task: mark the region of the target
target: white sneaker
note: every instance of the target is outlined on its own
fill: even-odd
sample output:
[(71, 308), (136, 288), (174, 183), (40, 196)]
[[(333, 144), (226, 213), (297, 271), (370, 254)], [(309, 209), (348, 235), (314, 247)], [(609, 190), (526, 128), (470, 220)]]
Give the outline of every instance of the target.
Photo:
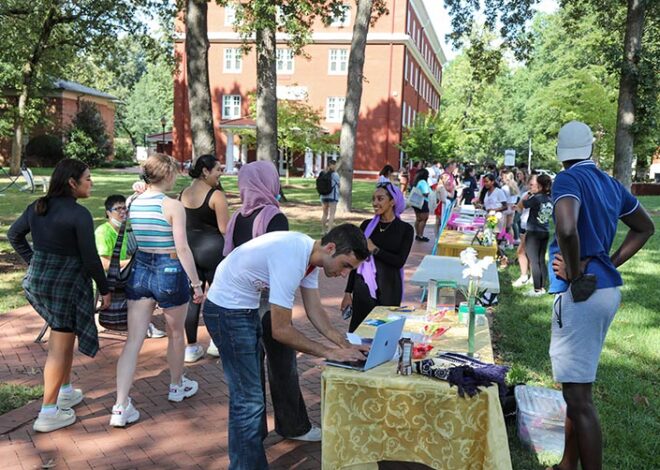
[(320, 427), (312, 426), (310, 430), (305, 434), (300, 436), (294, 437), (288, 439), (303, 441), (308, 442), (320, 442), (322, 439), (322, 431)]
[(46, 415), (40, 412), (33, 425), (34, 431), (41, 432), (51, 432), (74, 424), (76, 420), (75, 410), (58, 408), (55, 414)]
[(531, 284), (532, 281), (530, 276), (520, 276), (519, 278), (515, 280), (512, 284), (512, 286), (517, 288), (526, 285)]
[(149, 325), (146, 333), (146, 337), (149, 338), (162, 338), (166, 336), (166, 332), (162, 331), (155, 327), (154, 323), (149, 323)]
[(211, 340), (209, 346), (207, 349), (206, 353), (211, 356), (215, 357), (219, 357), (220, 355), (219, 350), (211, 338)]
[(191, 363), (195, 362), (204, 356), (205, 352), (203, 346), (196, 344), (186, 347), (184, 361), (187, 363)]
[(125, 408), (123, 405), (117, 404), (113, 405), (112, 414), (110, 421), (110, 426), (117, 427), (124, 427), (128, 424), (133, 423), (139, 420), (140, 414), (138, 410), (134, 407), (130, 398), (128, 398), (128, 404)]
[(539, 290), (530, 289), (532, 290), (530, 290), (525, 292), (524, 295), (528, 297), (538, 297), (542, 296), (546, 294), (546, 290), (543, 288)]
[(185, 377), (186, 376), (182, 374), (181, 383), (177, 385), (170, 385), (168, 397), (169, 401), (177, 402), (181, 402), (183, 399), (191, 397), (197, 393), (198, 389), (198, 383)]
[(64, 409), (68, 409), (72, 408), (77, 405), (82, 401), (84, 397), (83, 393), (81, 389), (74, 389), (69, 393), (60, 392), (58, 395), (57, 404), (58, 408)]

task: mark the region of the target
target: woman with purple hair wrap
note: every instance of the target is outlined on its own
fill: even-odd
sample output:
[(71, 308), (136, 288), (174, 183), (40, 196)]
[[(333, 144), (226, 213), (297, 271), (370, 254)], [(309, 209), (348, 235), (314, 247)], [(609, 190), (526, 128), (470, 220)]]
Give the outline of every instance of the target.
[[(275, 420), (275, 432), (286, 438), (307, 441), (319, 441), (321, 437), (321, 430), (311, 424), (300, 388), (296, 357), (297, 352), (272, 338), (270, 307), (268, 301), (268, 290), (263, 290), (259, 312), (262, 325), (262, 363), (265, 354), (269, 382)], [(256, 161), (243, 166), (238, 173), (238, 184), (242, 205), (233, 215), (228, 223), (223, 254), (226, 256), (235, 248), (252, 239), (269, 232), (289, 230), (288, 220), (280, 210), (279, 203), (280, 185), (278, 172), (274, 164), (268, 161)], [(262, 369), (262, 385), (265, 401), (265, 370)], [(268, 432), (264, 413), (263, 432), (265, 436)]]
[(404, 280), (403, 269), (411, 249), (414, 233), (413, 227), (399, 218), (405, 207), (405, 199), (399, 188), (390, 183), (379, 183), (373, 195), (372, 200), (375, 217), (362, 223), (361, 228), (367, 238), (369, 249), (372, 255), (356, 270), (352, 271), (349, 277), (344, 298), (341, 305), (342, 310), (351, 304), (353, 310), (349, 331), (354, 331), (374, 307), (381, 305), (390, 306), (400, 306), (403, 298), (403, 290)]

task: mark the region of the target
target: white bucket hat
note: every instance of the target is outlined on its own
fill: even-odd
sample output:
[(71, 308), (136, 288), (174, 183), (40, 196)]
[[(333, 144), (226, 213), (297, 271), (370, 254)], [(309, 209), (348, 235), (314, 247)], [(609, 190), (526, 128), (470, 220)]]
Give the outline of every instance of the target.
[(581, 160), (588, 159), (591, 155), (594, 139), (593, 134), (589, 126), (584, 123), (577, 121), (571, 121), (561, 127), (558, 136), (558, 141), (556, 151), (558, 160), (561, 162), (572, 160)]

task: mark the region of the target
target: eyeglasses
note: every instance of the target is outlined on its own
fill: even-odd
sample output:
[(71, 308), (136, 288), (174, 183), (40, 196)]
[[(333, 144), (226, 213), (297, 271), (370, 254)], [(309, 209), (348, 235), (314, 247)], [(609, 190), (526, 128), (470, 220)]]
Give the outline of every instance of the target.
[(124, 206), (120, 206), (122, 207), (114, 207), (109, 210), (112, 212), (126, 212), (127, 210), (128, 209)]
[(390, 182), (381, 182), (376, 185), (377, 188), (387, 188), (387, 187), (392, 185), (392, 183)]

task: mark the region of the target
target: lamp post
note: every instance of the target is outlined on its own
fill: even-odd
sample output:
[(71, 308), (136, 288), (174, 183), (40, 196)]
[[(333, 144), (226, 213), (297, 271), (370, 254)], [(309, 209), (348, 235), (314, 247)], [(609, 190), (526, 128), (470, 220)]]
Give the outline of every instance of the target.
[(164, 154), (165, 140), (165, 135), (164, 137), (165, 131), (165, 127), (167, 123), (167, 120), (165, 116), (163, 116), (159, 119), (162, 127), (161, 142), (161, 150)]
[(432, 143), (433, 136), (435, 132), (435, 126), (431, 125), (427, 127), (427, 129), (429, 136), (429, 145), (428, 158), (428, 162), (432, 162), (433, 142)]

